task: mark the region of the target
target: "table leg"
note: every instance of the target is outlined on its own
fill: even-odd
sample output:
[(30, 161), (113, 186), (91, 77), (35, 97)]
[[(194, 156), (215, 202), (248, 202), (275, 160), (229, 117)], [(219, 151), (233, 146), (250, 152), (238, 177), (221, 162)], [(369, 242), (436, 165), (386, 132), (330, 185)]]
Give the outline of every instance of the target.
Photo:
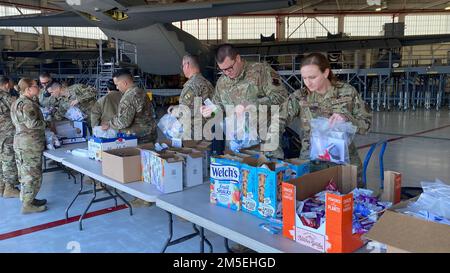
[[(202, 242), (203, 246), (205, 242), (209, 247), (210, 251), (210, 253), (213, 253), (213, 247), (212, 245), (206, 237), (207, 236), (201, 236), (201, 240), (204, 242), (203, 244)], [(196, 226), (197, 225), (193, 224), (193, 229), (199, 234), (201, 234), (201, 230), (199, 231)], [(203, 227), (200, 228), (203, 229)]]
[(204, 228), (202, 227), (200, 227), (200, 253), (204, 253), (204, 246), (205, 242), (203, 241), (205, 241), (204, 232)]
[[(173, 232), (173, 216), (170, 212), (166, 211), (169, 215), (169, 237), (166, 241), (162, 249), (161, 253), (164, 253), (168, 246), (170, 246), (178, 244), (195, 237), (200, 235), (199, 230), (196, 228), (194, 224), (193, 225), (195, 232), (179, 238), (173, 241), (172, 242)], [(213, 249), (208, 241), (207, 243), (210, 247), (211, 251)], [(206, 237), (204, 241), (207, 241)]]
[[(116, 188), (114, 188), (114, 192), (117, 197), (119, 197), (129, 208), (131, 217), (133, 214), (133, 212), (131, 204), (121, 195), (118, 193)], [(116, 205), (117, 207), (117, 204)]]
[[(93, 196), (90, 201), (88, 205), (81, 216), (80, 215), (79, 222), (79, 229), (81, 232), (82, 228), (82, 221), (86, 214), (89, 209), (94, 201), (95, 200), (97, 191), (96, 190), (96, 182), (97, 181), (93, 180)], [(82, 178), (80, 179), (83, 179), (83, 174), (81, 174)]]
[(224, 241), (225, 247), (228, 253), (234, 253), (229, 246), (229, 242), (228, 238), (224, 238)]
[(167, 248), (169, 245), (171, 241), (173, 234), (173, 217), (171, 213), (166, 211), (169, 215), (169, 237), (166, 241), (164, 245), (162, 251), (161, 249), (161, 253), (164, 253)]
[(119, 206), (118, 205), (117, 200), (117, 196), (114, 195), (108, 190), (106, 185), (102, 185), (102, 189), (109, 195), (113, 198), (114, 198), (115, 202), (115, 207)]
[[(68, 218), (69, 210), (74, 203), (76, 199), (77, 199), (80, 194), (82, 194), (83, 188), (83, 180), (81, 175), (80, 184), (80, 189), (67, 208), (66, 207), (65, 214), (66, 220), (68, 220), (69, 216)], [(75, 180), (75, 175), (74, 178)]]

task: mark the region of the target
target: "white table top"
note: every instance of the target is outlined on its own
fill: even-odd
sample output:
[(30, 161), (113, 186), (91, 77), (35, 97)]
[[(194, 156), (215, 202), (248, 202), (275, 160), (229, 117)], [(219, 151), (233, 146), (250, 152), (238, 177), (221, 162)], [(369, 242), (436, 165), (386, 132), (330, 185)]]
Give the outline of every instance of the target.
[(70, 154), (62, 160), (62, 164), (68, 167), (92, 178), (100, 182), (127, 193), (131, 195), (144, 200), (148, 202), (155, 202), (158, 196), (164, 193), (157, 190), (156, 186), (149, 183), (141, 182), (121, 183), (111, 178), (107, 177), (102, 174), (102, 169), (101, 162), (92, 159), (74, 156)]
[(241, 244), (258, 252), (270, 252), (319, 253), (313, 249), (301, 245), (289, 239), (282, 236), (282, 234), (273, 235), (258, 226), (265, 221), (253, 215), (240, 211), (234, 211), (228, 208), (220, 207), (210, 203), (209, 199), (210, 183), (206, 183), (180, 192), (164, 195), (157, 198), (156, 205), (161, 208), (209, 230), (233, 241)]
[(71, 156), (70, 152), (68, 152), (68, 150), (77, 149), (75, 148), (87, 149), (88, 145), (86, 141), (82, 143), (78, 143), (74, 144), (64, 145), (61, 147), (54, 150), (44, 150), (43, 155), (47, 158), (51, 159), (59, 163), (61, 163), (63, 159), (67, 157), (67, 156)]

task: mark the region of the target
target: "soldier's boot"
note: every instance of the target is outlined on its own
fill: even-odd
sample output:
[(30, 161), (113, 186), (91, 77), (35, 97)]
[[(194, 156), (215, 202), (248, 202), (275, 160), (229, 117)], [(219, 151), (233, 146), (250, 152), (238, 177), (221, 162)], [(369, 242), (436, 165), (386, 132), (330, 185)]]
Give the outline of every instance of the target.
[(22, 214), (26, 214), (38, 212), (42, 212), (48, 209), (47, 208), (45, 205), (39, 206), (33, 205), (32, 202), (28, 202), (30, 203), (23, 203), (21, 211)]
[(32, 201), (32, 205), (37, 206), (41, 206), (46, 205), (47, 201), (46, 199), (35, 199)]
[(14, 186), (10, 184), (6, 184), (3, 193), (3, 197), (6, 198), (18, 198), (20, 195), (20, 191), (14, 187)]
[(3, 191), (4, 193), (5, 186), (6, 185), (2, 184), (0, 186), (0, 197), (3, 197)]

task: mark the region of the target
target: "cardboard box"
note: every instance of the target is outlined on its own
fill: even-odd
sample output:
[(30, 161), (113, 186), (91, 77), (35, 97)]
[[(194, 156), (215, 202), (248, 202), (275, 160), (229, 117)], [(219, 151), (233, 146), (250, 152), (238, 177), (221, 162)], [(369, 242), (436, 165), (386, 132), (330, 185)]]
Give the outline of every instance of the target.
[(235, 210), (241, 210), (241, 184), (240, 170), (241, 162), (229, 159), (223, 156), (219, 157), (211, 158), (210, 173), (210, 202), (219, 206), (226, 207)]
[(396, 210), (407, 207), (409, 203), (417, 200), (418, 197), (402, 202), (392, 207), (384, 213), (371, 229), (364, 237), (387, 245), (387, 252), (393, 252), (404, 253), (408, 252), (417, 253), (450, 253), (450, 226), (443, 224), (427, 221), (394, 211)]
[(202, 184), (203, 182), (203, 153), (200, 152), (193, 149), (187, 148), (183, 148), (176, 151), (176, 155), (180, 156), (183, 160), (183, 187), (190, 187)]
[(251, 214), (258, 215), (258, 185), (257, 181), (258, 177), (258, 163), (257, 159), (252, 158), (248, 158), (242, 163), (240, 168), (241, 178), (241, 195), (242, 211), (246, 212)]
[(204, 180), (209, 179), (210, 173), (210, 167), (211, 149), (211, 142), (205, 141), (200, 141), (195, 147), (191, 147), (199, 151), (203, 154), (202, 158), (203, 174), (203, 178)]
[(152, 143), (147, 145), (140, 145), (140, 151), (141, 159), (140, 165), (142, 165), (142, 173), (143, 181), (149, 183), (154, 184), (158, 190), (164, 193), (169, 193), (183, 190), (183, 159), (171, 152), (164, 151), (159, 153), (151, 150), (147, 150), (144, 148), (152, 148)]
[(137, 147), (140, 151), (141, 159), (141, 169), (142, 171), (141, 180), (148, 183), (151, 183), (151, 172), (150, 157), (150, 153), (147, 153), (146, 150), (154, 150), (154, 144), (152, 143), (145, 143), (147, 144), (142, 144), (137, 146)]
[(79, 121), (71, 121), (66, 120), (62, 121), (56, 121), (55, 124), (56, 135), (61, 138), (77, 138), (86, 137), (87, 135), (87, 127), (85, 122)]
[[(352, 232), (353, 202), (353, 194), (349, 193), (357, 186), (357, 166), (346, 165), (348, 166), (339, 166), (304, 175), (304, 176), (282, 183), (283, 221), (283, 235), (304, 245), (322, 252), (338, 253), (345, 252), (352, 252), (361, 247), (363, 243), (361, 236)], [(343, 195), (330, 194), (326, 194), (326, 216), (325, 223), (316, 229), (303, 225), (296, 211), (296, 200), (304, 200), (324, 190), (326, 186), (331, 179), (335, 181), (339, 190)]]
[[(263, 158), (257, 159), (247, 155), (242, 159), (241, 170), (242, 204), (242, 210), (255, 215), (261, 218), (276, 218), (276, 213), (281, 200), (281, 184), (287, 167), (284, 163), (268, 162)], [(267, 167), (262, 167), (264, 165)]]
[(169, 140), (164, 140), (160, 142), (168, 145), (170, 150), (176, 151), (179, 152), (184, 150), (182, 149), (190, 148), (195, 150), (201, 153), (202, 155), (202, 175), (203, 181), (209, 179), (210, 162), (211, 152), (211, 142), (207, 141), (187, 140), (183, 140), (182, 143), (182, 147), (178, 147), (173, 145), (175, 143), (173, 143)]
[(103, 175), (114, 179), (120, 182), (125, 183), (139, 181), (141, 180), (141, 171), (140, 164), (141, 160), (140, 155), (140, 151), (135, 148), (121, 148), (123, 149), (118, 149), (106, 151), (103, 153), (102, 170)]
[(86, 122), (78, 121), (56, 121), (55, 124), (56, 135), (57, 135), (62, 145), (78, 143), (86, 142), (88, 133), (87, 126)]
[(381, 200), (382, 199), (388, 201), (393, 203), (391, 204), (396, 204), (400, 202), (401, 198), (401, 182), (402, 178), (401, 173), (396, 172), (392, 171), (384, 171), (384, 187)]
[(124, 148), (131, 147), (137, 147), (137, 138), (134, 136), (115, 138), (99, 138), (94, 136), (89, 138), (88, 145), (89, 154), (89, 158), (94, 159), (101, 162), (103, 152), (108, 150)]
[(287, 169), (284, 176), (284, 181), (288, 181), (302, 176), (306, 174), (310, 173), (310, 161), (308, 160), (294, 159), (288, 159), (283, 161), (283, 162), (287, 163)]

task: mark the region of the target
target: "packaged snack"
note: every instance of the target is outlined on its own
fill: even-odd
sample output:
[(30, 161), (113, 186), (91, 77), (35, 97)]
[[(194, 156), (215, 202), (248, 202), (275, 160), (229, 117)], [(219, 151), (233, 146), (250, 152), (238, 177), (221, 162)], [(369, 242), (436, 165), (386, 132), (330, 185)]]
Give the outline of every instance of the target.
[(214, 204), (236, 210), (241, 210), (241, 199), (240, 168), (241, 162), (232, 160), (225, 158), (211, 158), (210, 173), (210, 202)]

